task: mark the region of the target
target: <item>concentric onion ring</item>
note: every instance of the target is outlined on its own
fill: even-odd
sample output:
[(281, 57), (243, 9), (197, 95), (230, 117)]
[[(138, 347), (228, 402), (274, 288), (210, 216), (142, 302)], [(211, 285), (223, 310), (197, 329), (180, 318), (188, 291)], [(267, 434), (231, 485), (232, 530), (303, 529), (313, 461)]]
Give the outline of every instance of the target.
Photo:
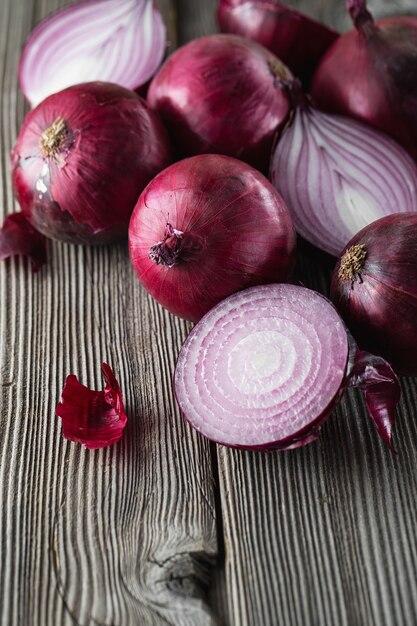
[(183, 345), (178, 359), (174, 382), (177, 400), (187, 420), (200, 432), (210, 439), (232, 446), (248, 448), (287, 448), (306, 443), (316, 437), (318, 429), (337, 399), (344, 379), (348, 356), (348, 341), (344, 324), (329, 301), (316, 292), (295, 285), (277, 284), (251, 288), (231, 296), (212, 309), (195, 327)]

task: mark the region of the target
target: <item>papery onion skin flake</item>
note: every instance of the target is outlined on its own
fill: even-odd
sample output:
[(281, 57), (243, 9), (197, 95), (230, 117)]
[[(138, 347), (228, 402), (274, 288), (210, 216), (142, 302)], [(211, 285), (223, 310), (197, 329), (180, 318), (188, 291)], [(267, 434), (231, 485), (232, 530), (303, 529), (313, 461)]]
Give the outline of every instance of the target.
[(210, 310), (193, 329), (180, 350), (174, 377), (174, 389), (178, 403), (185, 417), (195, 429), (211, 440), (228, 446), (253, 450), (288, 450), (310, 443), (318, 437), (321, 428), (347, 387), (357, 386), (363, 388), (370, 417), (386, 444), (391, 447), (391, 430), (399, 395), (399, 384), (390, 366), (382, 359), (359, 351), (348, 335), (344, 323), (331, 303), (320, 294), (303, 287), (286, 284), (274, 284), (253, 287), (232, 295)]
[(162, 61), (166, 48), (166, 28), (161, 15), (154, 0), (89, 0), (72, 4), (47, 17), (32, 31), (25, 44), (19, 63), (19, 83), (23, 92), (34, 107), (48, 96), (72, 85), (84, 82), (103, 81), (115, 83), (132, 90), (136, 90), (148, 82)]
[(391, 215), (374, 222), (357, 234), (348, 244), (338, 260), (332, 277), (331, 298), (360, 346), (382, 356), (389, 361), (399, 374), (417, 375), (417, 215), (412, 213)]
[(130, 216), (139, 195), (150, 179), (171, 162), (171, 150), (166, 132), (156, 115), (137, 94), (115, 84), (95, 82), (71, 87), (49, 97), (27, 115), (12, 153), (12, 177), (15, 194), (23, 213), (33, 226), (46, 236), (68, 242), (96, 244), (112, 242), (126, 235)]
[(225, 154), (245, 161), (266, 172), (275, 133), (285, 122), (290, 109), (289, 99), (284, 83), (292, 77), (291, 73), (277, 57), (257, 43), (239, 36), (218, 34), (196, 39), (176, 50), (168, 59), (153, 79), (149, 88), (147, 99), (152, 108), (159, 113), (172, 136), (179, 156), (185, 157), (205, 153)]
[(154, 178), (141, 195), (133, 213), (129, 229), (129, 245), (132, 264), (140, 281), (152, 296), (172, 313), (192, 321), (197, 321), (213, 306), (228, 295), (251, 285), (288, 280), (294, 265), (296, 236), (287, 207), (279, 194), (262, 174), (245, 163), (223, 155), (199, 155), (174, 164)]
[(325, 25), (297, 11), (278, 0), (219, 0), (217, 16), (221, 32), (244, 36), (256, 41), (271, 51), (288, 66), (290, 70), (307, 85), (322, 56), (334, 41), (338, 38), (339, 34)]
[(66, 380), (62, 394), (61, 402), (57, 406), (56, 415), (62, 418), (62, 432), (64, 437), (72, 441), (82, 444), (86, 447), (92, 449), (106, 447), (115, 443), (122, 437), (127, 418), (119, 385), (110, 366), (103, 362), (102, 371), (106, 386), (104, 391), (94, 391), (81, 384), (74, 375), (69, 375)]
[(405, 150), (391, 138), (375, 129), (349, 117), (320, 112), (302, 93), (296, 80), (289, 88), (294, 98), (294, 111), (291, 119), (276, 143), (272, 157), (270, 171), (270, 179), (284, 199), (291, 213), (297, 232), (310, 243), (334, 256), (338, 256), (349, 241), (357, 232), (370, 223), (388, 214), (417, 211), (417, 165)]
[(44, 236), (34, 228), (22, 213), (14, 213), (7, 216), (6, 217), (0, 230), (0, 260), (4, 260), (11, 257), (18, 256), (27, 257), (30, 261), (33, 272), (37, 272), (46, 261), (46, 240)]

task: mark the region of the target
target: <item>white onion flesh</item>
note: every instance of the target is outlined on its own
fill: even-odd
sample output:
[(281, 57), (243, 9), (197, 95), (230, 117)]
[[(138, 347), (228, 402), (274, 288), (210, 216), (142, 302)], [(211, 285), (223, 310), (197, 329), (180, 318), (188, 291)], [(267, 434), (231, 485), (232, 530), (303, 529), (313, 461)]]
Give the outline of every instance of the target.
[(48, 96), (74, 84), (93, 81), (112, 82), (133, 90), (145, 84), (153, 75), (162, 61), (166, 47), (166, 28), (154, 0), (89, 0), (68, 7), (47, 18), (36, 27), (27, 40), (20, 60), (19, 75), (21, 89), (33, 107)]
[(291, 212), (297, 232), (309, 242), (334, 256), (338, 256), (353, 236), (368, 224), (388, 214), (417, 211), (417, 166), (403, 148), (390, 138), (360, 122), (343, 117), (322, 113), (309, 106), (296, 109), (291, 125), (285, 130), (275, 149), (271, 164), (271, 180), (286, 202)]
[(279, 447), (279, 442), (295, 440), (298, 433), (305, 432), (323, 416), (338, 394), (343, 382), (348, 353), (348, 342), (345, 328), (339, 316), (327, 299), (315, 292), (302, 287), (283, 284), (256, 287), (234, 294), (209, 311), (192, 331), (182, 348), (178, 359), (174, 382), (177, 400), (187, 420), (200, 432), (210, 439), (227, 445), (243, 447)]

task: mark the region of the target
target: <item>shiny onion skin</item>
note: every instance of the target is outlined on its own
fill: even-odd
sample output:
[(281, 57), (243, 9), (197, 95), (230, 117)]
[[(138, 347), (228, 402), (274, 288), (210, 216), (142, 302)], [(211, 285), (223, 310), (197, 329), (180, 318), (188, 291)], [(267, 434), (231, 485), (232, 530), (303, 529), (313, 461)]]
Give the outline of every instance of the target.
[(396, 405), (399, 399), (399, 384), (391, 368), (383, 359), (357, 350), (335, 308), (320, 294), (303, 287), (285, 284), (275, 284), (254, 287), (232, 295), (211, 309), (193, 329), (182, 347), (178, 359), (174, 379), (176, 399), (185, 417), (196, 430), (215, 442), (234, 447), (255, 450), (287, 450), (308, 444), (317, 439), (322, 426), (347, 388), (358, 387), (363, 390), (370, 417), (385, 443), (391, 447), (391, 434)]
[(49, 97), (26, 116), (11, 157), (13, 187), (23, 213), (35, 228), (48, 237), (74, 243), (108, 243), (126, 235), (130, 216), (139, 195), (151, 178), (171, 162), (171, 151), (166, 133), (160, 121), (141, 98), (133, 92), (114, 84), (95, 82), (71, 87)]
[(405, 147), (415, 160), (417, 157), (417, 17), (406, 16), (384, 18), (374, 22), (366, 7), (365, 0), (347, 0), (346, 4), (357, 28), (343, 35), (336, 41), (323, 58), (313, 78), (312, 95), (317, 105), (324, 110), (352, 116), (367, 122), (389, 134)]
[(292, 72), (304, 82), (308, 83), (322, 56), (338, 37), (339, 33), (291, 8), (279, 0), (220, 0), (217, 15), (221, 32), (244, 36), (254, 40), (272, 52), (286, 64)]
[(153, 179), (141, 195), (133, 213), (129, 229), (129, 246), (132, 263), (140, 281), (152, 296), (171, 313), (192, 321), (197, 321), (213, 306), (228, 295), (251, 285), (286, 280), (293, 268), (295, 253), (295, 233), (287, 207), (281, 197), (261, 173), (244, 163), (227, 156), (215, 155), (200, 155), (175, 163)]
[(389, 361), (398, 373), (413, 375), (417, 375), (417, 215), (413, 214), (391, 215), (378, 220), (362, 230), (349, 242), (337, 263), (332, 279), (331, 298), (360, 346), (382, 356)]
[(274, 149), (271, 162), (270, 177), (273, 184), (283, 197), (291, 213), (297, 232), (309, 242), (328, 253), (337, 257), (352, 237), (365, 226), (379, 218), (391, 213), (417, 211), (417, 165), (406, 151), (390, 137), (371, 127), (351, 118), (324, 113), (316, 109), (301, 92), (299, 85), (295, 82), (290, 88), (294, 97), (294, 110), (290, 122), (285, 128)]
[(150, 106), (160, 114), (172, 136), (180, 157), (204, 153), (216, 153), (229, 155), (250, 163), (262, 171), (266, 171), (275, 132), (285, 121), (290, 108), (288, 95), (284, 83), (291, 78), (291, 73), (273, 54), (258, 44), (242, 37), (220, 34), (199, 38), (180, 48), (170, 56), (151, 82), (147, 98)]

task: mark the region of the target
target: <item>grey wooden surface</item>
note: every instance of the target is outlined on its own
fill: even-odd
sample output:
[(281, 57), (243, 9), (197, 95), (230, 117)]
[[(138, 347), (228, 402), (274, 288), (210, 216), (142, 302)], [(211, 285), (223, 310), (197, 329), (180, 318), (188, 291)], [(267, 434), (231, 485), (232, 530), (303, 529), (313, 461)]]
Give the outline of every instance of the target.
[[(5, 626), (105, 625), (256, 626), (411, 626), (417, 624), (417, 543), (416, 538), (417, 380), (403, 380), (403, 397), (394, 434), (399, 454), (395, 458), (381, 445), (366, 417), (359, 393), (349, 393), (326, 425), (318, 442), (293, 452), (265, 454), (234, 451), (208, 443), (184, 423), (175, 404), (170, 383), (177, 352), (190, 326), (164, 312), (141, 288), (132, 273), (125, 244), (96, 249), (50, 243), (48, 266), (33, 276), (22, 260), (0, 265), (0, 623)], [(124, 393), (130, 421), (121, 443), (102, 451), (89, 451), (63, 439), (54, 412), (67, 373), (76, 373), (84, 383), (101, 388), (100, 366), (103, 359), (114, 365)], [(1, 152), (0, 213), (5, 214), (14, 210), (8, 167), (9, 154), (26, 109), (17, 87), (16, 72), (21, 44), (35, 23), (66, 0), (0, 0)], [(215, 30), (215, 0), (160, 0), (160, 5), (169, 23), (171, 49), (192, 38)], [(304, 0), (292, 4), (341, 28), (347, 27), (342, 0)], [(306, 252), (300, 258), (297, 279), (326, 293), (329, 269), (325, 262)], [(392, 3), (376, 0), (369, 5), (379, 14), (413, 8), (414, 0)]]

